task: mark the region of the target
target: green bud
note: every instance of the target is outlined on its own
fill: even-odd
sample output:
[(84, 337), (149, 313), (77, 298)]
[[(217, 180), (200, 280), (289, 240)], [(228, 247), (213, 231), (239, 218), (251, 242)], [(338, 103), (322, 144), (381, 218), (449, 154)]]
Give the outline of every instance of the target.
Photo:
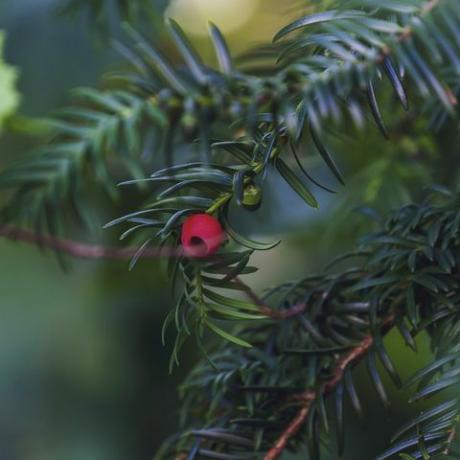
[(262, 189), (258, 186), (254, 184), (250, 184), (245, 187), (242, 202), (243, 206), (247, 209), (253, 211), (257, 210), (260, 207), (262, 199)]

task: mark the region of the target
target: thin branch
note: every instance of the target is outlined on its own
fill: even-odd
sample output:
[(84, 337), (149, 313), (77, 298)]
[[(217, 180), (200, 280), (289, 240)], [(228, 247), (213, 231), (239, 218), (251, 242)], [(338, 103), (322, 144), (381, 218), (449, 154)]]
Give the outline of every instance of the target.
[(275, 444), (265, 456), (263, 460), (275, 460), (279, 457), (286, 447), (290, 439), (295, 436), (305, 421), (308, 415), (311, 403), (313, 402), (316, 396), (316, 392), (308, 392), (303, 406), (295, 417), (286, 429), (278, 439)]
[(423, 6), (422, 10), (422, 14), (426, 14), (430, 12), (440, 3), (440, 0), (430, 0)]
[(282, 320), (283, 319), (291, 318), (304, 312), (307, 307), (307, 303), (298, 303), (300, 304), (296, 304), (289, 308), (281, 310), (274, 310), (267, 307), (271, 312), (270, 316), (273, 318)]
[(283, 320), (295, 316), (304, 312), (307, 306), (306, 303), (302, 303), (296, 304), (287, 309), (279, 310), (274, 309), (266, 305), (266, 303), (256, 294), (252, 288), (245, 283), (238, 277), (236, 277), (234, 282), (242, 289), (247, 296), (253, 303), (259, 307), (259, 311), (266, 316), (276, 319)]
[[(134, 248), (130, 247), (126, 248), (106, 247), (98, 245), (94, 245), (66, 239), (62, 239), (49, 235), (39, 235), (30, 230), (18, 228), (10, 225), (4, 224), (0, 226), (0, 236), (15, 241), (19, 241), (32, 244), (50, 249), (67, 254), (73, 257), (85, 259), (98, 259), (123, 260), (131, 258), (138, 252), (138, 248)], [(243, 282), (240, 278), (236, 278), (235, 281), (254, 303), (259, 306), (261, 313), (274, 319), (285, 319), (301, 313), (305, 310), (306, 304), (298, 304), (288, 309), (282, 310), (275, 310), (267, 306), (247, 284)], [(184, 254), (181, 248), (169, 247), (163, 247), (159, 248), (146, 248), (139, 257), (143, 259), (155, 259), (163, 257), (180, 257)]]
[[(139, 248), (123, 248), (107, 247), (89, 244), (66, 239), (62, 239), (49, 235), (39, 235), (30, 230), (22, 229), (4, 224), (0, 226), (0, 236), (15, 241), (19, 241), (32, 244), (50, 249), (67, 254), (73, 257), (85, 259), (96, 259), (123, 260), (131, 258), (137, 254)], [(250, 287), (239, 278), (236, 278), (235, 281), (255, 304), (259, 306), (260, 312), (264, 315), (274, 319), (285, 319), (301, 313), (305, 310), (306, 304), (299, 304), (284, 310), (276, 310), (269, 307), (260, 299)], [(143, 259), (155, 259), (163, 257), (179, 257), (183, 255), (182, 249), (173, 247), (163, 247), (159, 248), (146, 248), (139, 257)]]
[[(298, 431), (307, 418), (312, 402), (317, 396), (317, 391), (309, 390), (294, 396), (294, 399), (301, 401), (302, 405), (295, 417), (283, 432), (273, 446), (264, 457), (264, 460), (276, 460), (283, 452), (289, 441)], [(367, 335), (359, 344), (338, 360), (332, 376), (325, 385), (323, 390), (325, 394), (330, 394), (340, 382), (347, 367), (355, 365), (365, 357), (374, 343), (374, 339), (372, 335)], [(386, 333), (394, 323), (395, 319), (395, 315), (391, 315), (382, 323), (382, 333)]]
[[(128, 259), (135, 256), (139, 248), (120, 248), (108, 247), (71, 240), (62, 239), (49, 235), (38, 235), (32, 231), (14, 227), (10, 225), (2, 224), (0, 227), (0, 235), (11, 240), (16, 241), (33, 244), (60, 252), (82, 259)], [(306, 305), (302, 304), (295, 305), (285, 310), (275, 310), (267, 306), (250, 287), (238, 277), (234, 280), (254, 303), (259, 306), (261, 313), (274, 319), (285, 319), (299, 314), (305, 311)], [(182, 248), (166, 247), (160, 248), (146, 248), (139, 257), (143, 259), (156, 259), (162, 257), (181, 257), (183, 254)]]
[(449, 455), (451, 446), (455, 440), (457, 432), (456, 431), (456, 427), (452, 427), (449, 431), (449, 435), (446, 444), (447, 444), (445, 449), (443, 452), (444, 455)]
[[(107, 247), (79, 242), (72, 240), (62, 239), (49, 235), (38, 235), (30, 230), (22, 229), (12, 226), (4, 224), (0, 226), (0, 236), (14, 241), (18, 241), (33, 244), (67, 254), (77, 258), (90, 259), (108, 259), (117, 260), (128, 259), (132, 257), (138, 252), (138, 248), (129, 247), (125, 248)], [(183, 253), (181, 248), (164, 247), (162, 248), (146, 248), (141, 255), (142, 258), (153, 259), (163, 257), (180, 257)]]
[(236, 277), (234, 281), (244, 292), (251, 301), (256, 305), (262, 308), (266, 308), (266, 305), (262, 299), (256, 294), (252, 288), (245, 283), (244, 283), (240, 277)]
[(334, 389), (340, 382), (347, 367), (356, 363), (365, 356), (373, 344), (374, 340), (372, 336), (369, 335), (363, 339), (360, 343), (342, 358), (338, 362), (335, 369), (334, 373), (331, 379), (326, 383), (325, 388), (325, 392), (328, 393), (332, 392)]

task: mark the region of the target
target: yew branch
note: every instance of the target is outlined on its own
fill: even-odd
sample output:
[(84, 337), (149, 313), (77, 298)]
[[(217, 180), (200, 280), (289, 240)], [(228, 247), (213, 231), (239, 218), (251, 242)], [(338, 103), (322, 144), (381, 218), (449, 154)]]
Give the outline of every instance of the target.
[[(294, 399), (298, 400), (302, 402), (301, 406), (297, 414), (280, 436), (273, 446), (264, 457), (264, 460), (277, 460), (283, 452), (291, 438), (295, 436), (307, 418), (312, 403), (317, 395), (317, 391), (309, 390), (295, 396)], [(354, 366), (365, 357), (374, 343), (374, 339), (372, 335), (368, 335), (355, 347), (337, 361), (332, 377), (326, 383), (323, 388), (324, 394), (330, 394), (341, 381), (345, 371), (348, 366)], [(382, 324), (382, 333), (386, 333), (394, 323), (395, 318), (392, 313)]]

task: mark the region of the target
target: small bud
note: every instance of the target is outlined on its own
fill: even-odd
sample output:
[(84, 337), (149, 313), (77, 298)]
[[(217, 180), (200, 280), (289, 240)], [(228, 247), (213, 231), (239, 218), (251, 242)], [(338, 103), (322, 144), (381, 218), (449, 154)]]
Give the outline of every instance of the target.
[(255, 211), (260, 207), (262, 200), (262, 189), (253, 182), (245, 187), (242, 202), (243, 206), (247, 209), (251, 211)]

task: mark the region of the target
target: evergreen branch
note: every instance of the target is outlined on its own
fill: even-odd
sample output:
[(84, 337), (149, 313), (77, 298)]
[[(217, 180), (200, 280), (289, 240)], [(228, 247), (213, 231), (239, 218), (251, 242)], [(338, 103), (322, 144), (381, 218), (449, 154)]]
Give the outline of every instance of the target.
[[(19, 231), (8, 226), (3, 226), (1, 232), (3, 236), (20, 239), (27, 242), (41, 243), (53, 249), (63, 251), (78, 257), (98, 258), (102, 257), (115, 258), (121, 258), (130, 255), (129, 249), (121, 250), (91, 246), (65, 240), (61, 241), (55, 238), (43, 238), (26, 231)], [(346, 369), (355, 364), (365, 355), (374, 344), (375, 340), (373, 336), (366, 336), (358, 345), (338, 360), (331, 378), (323, 384), (323, 390), (325, 394), (330, 394), (342, 380)], [(277, 440), (272, 449), (268, 451), (266, 458), (276, 458), (287, 445), (291, 437), (295, 435), (298, 429), (308, 416), (311, 402), (316, 393), (310, 390), (291, 396), (292, 400), (302, 401), (303, 405), (296, 416)], [(271, 312), (270, 316), (280, 319), (286, 319), (305, 310), (305, 303), (300, 308), (300, 304), (283, 311), (288, 313), (277, 315)], [(383, 335), (394, 323), (394, 314), (383, 323), (382, 330)], [(145, 253), (145, 257), (157, 257), (158, 253)], [(256, 301), (256, 296), (246, 285), (246, 292), (250, 293)], [(449, 439), (453, 439), (454, 427), (449, 432)], [(426, 215), (432, 215), (432, 211), (427, 207), (425, 211)], [(441, 220), (447, 223), (447, 227), (451, 226), (445, 218)], [(440, 228), (433, 235), (439, 236)], [(431, 235), (432, 231), (429, 236), (431, 241), (435, 241)], [(261, 303), (260, 298), (256, 303)], [(245, 284), (238, 280), (239, 284)]]
[[(285, 29), (277, 37), (302, 29), (303, 33), (286, 46), (282, 45), (282, 60), (269, 77), (240, 73), (233, 65), (222, 35), (212, 25), (211, 36), (222, 67), (221, 72), (210, 69), (203, 63), (176, 23), (170, 23), (168, 27), (186, 66), (185, 71), (170, 64), (155, 47), (134, 31), (129, 31), (136, 43), (134, 51), (122, 49), (138, 71), (122, 76), (123, 89), (110, 92), (86, 91), (83, 95), (91, 107), (77, 107), (66, 111), (65, 118), (57, 120), (58, 136), (55, 143), (38, 155), (33, 156), (0, 176), (0, 186), (14, 188), (15, 192), (6, 213), (9, 220), (16, 221), (24, 220), (40, 229), (48, 219), (55, 220), (62, 216), (64, 205), (79, 197), (81, 190), (72, 186), (75, 175), (80, 179), (92, 170), (109, 193), (114, 193), (106, 156), (119, 161), (136, 177), (144, 176), (139, 154), (147, 132), (157, 132), (155, 146), (162, 151), (167, 162), (173, 165), (175, 146), (188, 145), (193, 138), (199, 138), (204, 170), (199, 181), (175, 183), (172, 191), (191, 194), (190, 188), (199, 187), (199, 197), (205, 185), (206, 165), (215, 160), (219, 167), (229, 163), (229, 156), (220, 154), (223, 149), (231, 155), (231, 166), (248, 169), (254, 177), (243, 180), (263, 181), (268, 167), (272, 165), (308, 205), (316, 207), (317, 203), (305, 182), (300, 180), (287, 165), (285, 157), (310, 130), (312, 139), (333, 174), (340, 179), (340, 174), (318, 135), (331, 118), (338, 121), (350, 117), (360, 126), (364, 121), (364, 108), (368, 105), (382, 131), (386, 132), (379, 108), (374, 84), (380, 72), (387, 75), (402, 105), (407, 108), (407, 98), (399, 68), (403, 68), (425, 101), (433, 101), (432, 92), (439, 101), (431, 105), (434, 111), (441, 105), (451, 114), (455, 105), (460, 65), (455, 34), (460, 28), (460, 20), (456, 14), (450, 14), (455, 7), (451, 0), (430, 1), (416, 6), (410, 1), (401, 15), (401, 3), (387, 6), (392, 20), (370, 0), (359, 1), (362, 11), (326, 12), (303, 18)], [(221, 130), (226, 127), (226, 138), (233, 140), (211, 149), (212, 140)], [(424, 35), (434, 36), (436, 55), (424, 53)], [(220, 194), (219, 184), (212, 182), (213, 199)], [(57, 232), (58, 222), (48, 222), (48, 232)], [(362, 102), (366, 87), (370, 89), (367, 102)], [(33, 167), (41, 169), (32, 175), (27, 174)], [(242, 129), (245, 134), (243, 139), (237, 138)], [(226, 190), (228, 202), (231, 198), (230, 191)], [(307, 180), (313, 180), (306, 170)]]
[[(286, 448), (290, 439), (297, 434), (298, 431), (304, 423), (309, 414), (311, 403), (318, 397), (314, 391), (309, 390), (298, 395), (296, 395), (291, 399), (302, 401), (302, 406), (298, 413), (291, 423), (285, 430), (272, 448), (267, 453), (264, 457), (264, 460), (276, 460), (283, 452)], [(367, 354), (375, 342), (372, 334), (364, 338), (359, 344), (338, 360), (332, 376), (324, 385), (324, 394), (327, 395), (333, 392), (336, 387), (343, 379), (345, 370), (350, 366), (358, 364)], [(393, 314), (385, 320), (382, 326), (382, 333), (388, 332), (394, 324), (395, 318)]]
[[(153, 184), (167, 183), (168, 187), (157, 195), (158, 199), (138, 213), (152, 213), (159, 218), (150, 225), (135, 225), (124, 234), (149, 233), (139, 251), (156, 239), (163, 242), (178, 242), (181, 221), (189, 214), (204, 212), (217, 213), (232, 241), (251, 250), (267, 249), (272, 246), (252, 242), (234, 230), (228, 218), (228, 206), (233, 197), (241, 206), (246, 188), (264, 179), (268, 166), (273, 166), (279, 174), (310, 207), (317, 207), (318, 203), (306, 184), (290, 168), (284, 158), (291, 147), (294, 152), (307, 126), (315, 145), (336, 178), (341, 176), (319, 137), (322, 122), (333, 114), (340, 114), (338, 99), (347, 100), (366, 82), (370, 107), (382, 132), (387, 133), (380, 114), (373, 82), (381, 67), (385, 70), (403, 106), (407, 106), (406, 94), (394, 65), (389, 56), (395, 52), (420, 88), (431, 86), (446, 108), (451, 108), (453, 101), (430, 69), (431, 62), (426, 62), (411, 39), (418, 38), (421, 21), (442, 7), (447, 9), (452, 6), (449, 0), (412, 7), (410, 19), (396, 15), (398, 22), (381, 17), (370, 1), (366, 13), (372, 18), (364, 20), (364, 12), (327, 12), (301, 19), (278, 33), (276, 40), (297, 29), (313, 26), (318, 27), (307, 35), (307, 45), (315, 44), (316, 48), (313, 53), (304, 53), (304, 43), (300, 41), (301, 56), (280, 67), (273, 78), (241, 74), (233, 70), (222, 36), (216, 36), (216, 28), (210, 30), (218, 53), (223, 53), (219, 62), (225, 62), (225, 74), (220, 75), (207, 69), (176, 22), (168, 24), (174, 40), (187, 68), (187, 72), (179, 72), (159, 52), (137, 33), (131, 30), (131, 34), (138, 43), (139, 50), (161, 81), (169, 83), (170, 87), (159, 92), (153, 97), (172, 131), (164, 140), (166, 159), (172, 165), (146, 179)], [(240, 253), (238, 263), (233, 257), (229, 259), (235, 267), (225, 269), (232, 274), (220, 279), (204, 276), (205, 267), (190, 267), (188, 263), (179, 262), (177, 271), (172, 266), (170, 271), (182, 275), (186, 292), (189, 288), (193, 295), (182, 296), (177, 307), (186, 311), (198, 332), (206, 325), (224, 338), (230, 338), (209, 321), (209, 312), (214, 308), (201, 295), (201, 279), (211, 287), (231, 288), (230, 281), (246, 269), (246, 253)], [(200, 136), (202, 161), (176, 165), (172, 163), (174, 134), (184, 123), (195, 128)], [(211, 144), (210, 127), (225, 121), (246, 130), (245, 138), (236, 138), (236, 129), (232, 136), (235, 140)], [(230, 297), (216, 295), (207, 289), (225, 319), (235, 319), (234, 303)], [(221, 148), (231, 154), (230, 161), (213, 154), (213, 147)], [(130, 222), (135, 214), (131, 213), (110, 223)], [(229, 101), (238, 101), (239, 111), (229, 110)], [(178, 340), (185, 340), (182, 327), (176, 326), (179, 331)], [(308, 180), (315, 182), (305, 169), (301, 168)], [(292, 50), (291, 44), (283, 57), (289, 56)], [(245, 305), (244, 309), (253, 310), (255, 305)], [(443, 57), (443, 63), (448, 67), (452, 64)], [(184, 332), (188, 329), (187, 321), (183, 321)], [(181, 140), (186, 139), (182, 129)]]
[[(364, 238), (359, 252), (367, 254), (364, 266), (333, 275), (324, 274), (284, 284), (267, 292), (263, 301), (272, 303), (277, 299), (280, 312), (302, 303), (309, 306), (300, 314), (287, 317), (281, 321), (240, 326), (230, 332), (242, 340), (251, 339), (255, 349), (234, 348), (223, 342), (210, 357), (216, 368), (206, 364), (197, 366), (183, 386), (185, 396), (183, 417), (184, 427), (204, 424), (216, 427), (198, 431), (207, 444), (205, 451), (196, 450), (194, 455), (225, 455), (229, 460), (245, 454), (251, 459), (262, 453), (270, 458), (277, 458), (284, 449), (296, 450), (304, 441), (307, 445), (312, 459), (319, 459), (321, 431), (328, 432), (328, 416), (324, 402), (325, 397), (335, 397), (339, 452), (343, 449), (343, 405), (345, 389), (356, 411), (361, 412), (361, 407), (351, 372), (357, 363), (366, 358), (372, 383), (384, 403), (388, 405), (388, 398), (376, 365), (377, 355), (396, 386), (401, 387), (401, 381), (382, 340), (391, 329), (397, 328), (408, 346), (415, 348), (414, 337), (422, 331), (428, 332), (437, 358), (433, 363), (417, 372), (404, 386), (420, 383), (411, 401), (428, 398), (459, 383), (460, 371), (458, 339), (460, 335), (460, 287), (457, 274), (459, 269), (460, 217), (458, 213), (459, 196), (437, 188), (436, 195), (419, 205), (407, 206), (389, 215), (381, 230)], [(392, 447), (380, 456), (380, 460), (399, 454), (408, 453), (419, 459), (421, 452), (442, 453), (451, 442), (460, 407), (458, 399), (440, 404), (419, 415), (401, 428), (394, 438)], [(186, 437), (173, 448), (175, 452), (189, 451), (190, 438)], [(440, 205), (430, 204), (439, 196), (448, 196)]]
[(93, 90), (81, 89), (76, 92), (80, 104), (62, 111), (59, 118), (49, 121), (55, 137), (53, 142), (30, 154), (12, 165), (0, 175), (0, 189), (12, 189), (12, 195), (2, 210), (3, 221), (26, 223), (38, 232), (45, 230), (52, 234), (61, 233), (64, 219), (73, 216), (91, 229), (91, 220), (86, 214), (86, 208), (83, 179), (88, 178), (96, 179), (101, 188), (113, 199), (117, 194), (112, 173), (114, 167), (120, 167), (137, 177), (143, 175), (143, 164), (136, 156), (145, 142), (143, 126), (149, 120), (150, 125), (160, 127), (163, 122), (161, 115), (152, 104), (151, 96), (147, 94), (135, 97), (128, 92), (115, 90), (101, 93)]
[[(401, 81), (390, 60), (392, 56), (401, 61), (400, 65), (407, 68), (410, 75), (415, 81), (421, 93), (425, 98), (429, 97), (428, 86), (432, 89), (447, 110), (452, 113), (452, 108), (459, 103), (450, 86), (440, 84), (434, 72), (418, 53), (417, 44), (420, 33), (429, 33), (424, 27), (424, 20), (433, 21), (437, 9), (449, 8), (449, 0), (430, 0), (415, 8), (405, 27), (389, 21), (380, 19), (366, 30), (365, 12), (349, 11), (332, 11), (302, 18), (287, 26), (274, 37), (276, 41), (293, 31), (310, 26), (318, 25), (319, 30), (307, 35), (307, 40), (294, 40), (280, 55), (284, 59), (294, 52), (303, 51), (306, 46), (317, 45), (320, 54), (335, 56), (333, 60), (323, 58), (324, 64), (320, 63), (319, 67), (324, 72), (319, 85), (337, 84), (337, 79), (341, 73), (349, 74), (349, 78), (355, 73), (362, 80), (374, 81), (374, 69), (382, 64), (403, 106), (407, 109), (407, 96)], [(314, 68), (317, 58), (313, 57), (302, 58), (295, 55), (293, 59), (288, 60), (288, 67), (304, 63)], [(332, 104), (319, 109), (319, 114), (315, 114), (311, 121), (320, 128), (319, 121), (330, 111), (338, 111)], [(369, 101), (377, 125), (382, 125), (376, 101)], [(361, 6), (375, 6), (372, 1), (365, 1), (356, 2)], [(342, 90), (344, 99), (353, 91), (345, 86)], [(438, 56), (449, 67), (451, 58)], [(439, 36), (437, 40), (449, 43), (450, 38)], [(375, 33), (385, 29), (385, 36), (379, 38)], [(345, 70), (339, 67), (337, 60), (346, 65)], [(445, 68), (440, 73), (447, 75), (451, 72)], [(314, 76), (315, 70), (306, 70), (310, 75)], [(359, 127), (363, 121), (356, 119)], [(312, 107), (314, 114), (318, 108)], [(393, 11), (397, 15), (397, 6)], [(391, 5), (387, 8), (393, 12)]]
[[(328, 433), (328, 410), (323, 399), (334, 396), (339, 454), (344, 449), (344, 396), (346, 392), (357, 414), (362, 410), (351, 372), (356, 364), (366, 358), (372, 383), (384, 404), (389, 403), (376, 361), (377, 356), (397, 388), (403, 385), (382, 340), (389, 330), (397, 327), (408, 347), (415, 348), (414, 336), (426, 330), (435, 354), (434, 361), (414, 375), (404, 386), (418, 384), (409, 402), (430, 398), (460, 383), (460, 283), (460, 231), (459, 196), (441, 191), (450, 197), (439, 205), (429, 201), (403, 208), (390, 215), (381, 231), (367, 236), (361, 244), (366, 257), (363, 265), (333, 274), (324, 273), (277, 286), (260, 299), (239, 277), (257, 270), (248, 264), (254, 250), (270, 249), (274, 244), (254, 242), (234, 230), (228, 214), (231, 201), (250, 210), (260, 205), (262, 185), (269, 169), (275, 172), (311, 207), (319, 207), (315, 197), (290, 166), (286, 155), (291, 154), (307, 180), (329, 191), (313, 179), (295, 153), (307, 135), (336, 179), (342, 183), (342, 176), (320, 137), (331, 120), (337, 123), (350, 119), (361, 128), (368, 109), (384, 137), (392, 137), (379, 106), (378, 81), (385, 74), (403, 108), (408, 110), (407, 80), (442, 124), (446, 114), (456, 115), (460, 82), (460, 16), (456, 0), (349, 0), (344, 7), (304, 17), (285, 27), (274, 38), (280, 56), (271, 74), (238, 72), (222, 35), (213, 24), (210, 33), (219, 63), (219, 72), (205, 65), (177, 23), (169, 21), (167, 25), (183, 64), (173, 66), (158, 49), (129, 27), (135, 50), (119, 46), (137, 70), (114, 78), (123, 88), (107, 91), (80, 91), (81, 102), (51, 121), (57, 132), (53, 143), (0, 175), (0, 186), (14, 191), (3, 213), (6, 221), (34, 226), (36, 233), (2, 224), (0, 235), (43, 246), (78, 257), (120, 259), (132, 256), (131, 267), (141, 258), (155, 258), (168, 253), (168, 270), (174, 283), (179, 278), (182, 289), (164, 324), (177, 330), (170, 365), (178, 364), (179, 351), (192, 333), (209, 360), (194, 369), (184, 385), (183, 425), (185, 432), (169, 452), (229, 460), (265, 455), (265, 460), (275, 460), (285, 451), (306, 442), (311, 460), (319, 459), (322, 433)], [(121, 239), (134, 235), (146, 237), (139, 248), (105, 248), (58, 238), (67, 209), (84, 222), (85, 213), (80, 201), (85, 176), (95, 178), (114, 199), (113, 162), (135, 177), (124, 185), (147, 183), (160, 187), (149, 204), (108, 224), (130, 224)], [(460, 403), (458, 397), (429, 408), (401, 427), (379, 460), (399, 455), (417, 458), (449, 453), (459, 419)], [(185, 256), (179, 245), (183, 220), (196, 213), (215, 214), (229, 236), (219, 253), (200, 259)], [(145, 179), (141, 150), (161, 150), (166, 167)], [(175, 153), (197, 139), (200, 150), (190, 163), (176, 162)], [(209, 348), (204, 345), (205, 330), (216, 335), (221, 341)], [(138, 3), (119, 3), (129, 16)], [(250, 303), (232, 295), (235, 289), (248, 295)], [(98, 0), (91, 5), (99, 12), (106, 2)], [(148, 248), (157, 240), (161, 248)]]

